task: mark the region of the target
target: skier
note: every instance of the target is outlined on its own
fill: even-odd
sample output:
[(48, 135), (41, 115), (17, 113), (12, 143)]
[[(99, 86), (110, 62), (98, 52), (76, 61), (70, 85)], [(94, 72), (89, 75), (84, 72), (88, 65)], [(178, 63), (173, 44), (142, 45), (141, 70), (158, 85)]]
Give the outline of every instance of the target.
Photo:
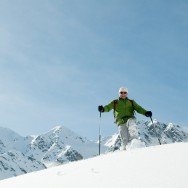
[(136, 111), (141, 114), (146, 116), (147, 117), (152, 117), (152, 112), (146, 110), (139, 105), (133, 100), (131, 100), (127, 97), (128, 95), (128, 89), (124, 87), (121, 87), (119, 90), (119, 99), (115, 100), (114, 100), (107, 105), (103, 107), (102, 105), (98, 106), (98, 111), (101, 112), (108, 112), (113, 109), (114, 109), (114, 114), (115, 122), (118, 126), (118, 130), (121, 141), (121, 145), (120, 150), (126, 150), (126, 146), (129, 140), (131, 139), (131, 140), (135, 138), (138, 139), (138, 132), (136, 123), (136, 119), (134, 115), (135, 110)]

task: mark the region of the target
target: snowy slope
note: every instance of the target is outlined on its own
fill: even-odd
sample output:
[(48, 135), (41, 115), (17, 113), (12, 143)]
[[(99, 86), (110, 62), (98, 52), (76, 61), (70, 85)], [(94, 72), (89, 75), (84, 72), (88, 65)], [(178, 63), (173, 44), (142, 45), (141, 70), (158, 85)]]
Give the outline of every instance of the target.
[(174, 144), (168, 144), (160, 146), (154, 146), (145, 148), (126, 151), (119, 151), (88, 159), (67, 164), (28, 174), (0, 181), (0, 187), (3, 188), (35, 188), (39, 187), (50, 188), (54, 187), (59, 188), (65, 187), (72, 188), (78, 187), (83, 188), (112, 188), (116, 187), (119, 188), (123, 187), (130, 188), (188, 188), (188, 143), (176, 143)]

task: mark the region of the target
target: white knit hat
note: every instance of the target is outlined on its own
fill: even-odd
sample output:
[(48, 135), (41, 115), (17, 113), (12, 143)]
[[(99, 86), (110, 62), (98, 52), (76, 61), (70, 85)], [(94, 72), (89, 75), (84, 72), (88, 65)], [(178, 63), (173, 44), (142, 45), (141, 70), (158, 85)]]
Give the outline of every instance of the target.
[(124, 87), (122, 87), (119, 89), (119, 93), (122, 92), (127, 92), (128, 94), (128, 89)]

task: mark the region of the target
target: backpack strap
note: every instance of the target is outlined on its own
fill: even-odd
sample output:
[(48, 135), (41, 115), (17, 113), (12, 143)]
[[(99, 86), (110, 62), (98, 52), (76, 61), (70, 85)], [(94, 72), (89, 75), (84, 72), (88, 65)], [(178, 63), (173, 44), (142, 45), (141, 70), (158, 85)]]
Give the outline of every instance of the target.
[(133, 100), (129, 99), (127, 99), (131, 102), (133, 109), (133, 114), (135, 117), (135, 110)]
[(134, 107), (133, 100), (129, 99), (128, 99), (131, 103), (134, 110)]
[(117, 99), (113, 101), (113, 109), (114, 119), (115, 117), (115, 113), (118, 103), (118, 99)]

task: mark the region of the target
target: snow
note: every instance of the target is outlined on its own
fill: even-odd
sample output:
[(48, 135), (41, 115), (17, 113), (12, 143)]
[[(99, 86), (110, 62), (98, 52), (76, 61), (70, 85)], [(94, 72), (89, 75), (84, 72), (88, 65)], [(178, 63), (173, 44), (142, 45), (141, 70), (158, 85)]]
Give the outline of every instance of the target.
[(127, 151), (117, 151), (113, 153), (109, 153), (89, 159), (79, 161), (39, 171), (0, 181), (0, 187), (3, 188), (38, 188), (36, 187), (51, 188), (53, 187), (60, 188), (66, 187), (71, 188), (112, 188), (116, 187), (119, 188), (123, 187), (130, 188), (188, 188), (188, 165), (187, 161), (188, 157), (188, 143), (176, 143), (174, 144), (167, 144), (165, 145), (148, 147), (136, 149), (131, 149)]
[(0, 175), (1, 179), (10, 178), (8, 177), (19, 175), (26, 173), (32, 172), (38, 170), (44, 169), (46, 168), (43, 164), (38, 161), (37, 161), (32, 158), (27, 157), (22, 153), (18, 151), (14, 150), (12, 150), (0, 155), (0, 167), (1, 165), (0, 171)]
[(108, 137), (106, 140), (108, 140), (103, 144), (108, 147), (109, 147), (115, 144), (116, 140), (117, 140), (119, 135), (118, 134), (114, 134), (114, 136), (113, 134), (111, 138)]
[(127, 145), (127, 149), (129, 150), (133, 149), (146, 147), (145, 143), (138, 139), (134, 139)]
[(173, 128), (174, 127), (172, 123), (169, 123), (166, 129), (167, 130), (169, 130)]
[[(24, 137), (21, 136), (10, 129), (2, 127), (0, 127), (0, 146), (2, 143), (2, 147), (3, 149), (6, 148), (6, 150), (23, 150), (25, 149), (25, 145), (23, 144), (24, 142)], [(5, 151), (1, 151), (2, 154)], [(28, 143), (27, 139), (26, 142), (27, 143)]]

